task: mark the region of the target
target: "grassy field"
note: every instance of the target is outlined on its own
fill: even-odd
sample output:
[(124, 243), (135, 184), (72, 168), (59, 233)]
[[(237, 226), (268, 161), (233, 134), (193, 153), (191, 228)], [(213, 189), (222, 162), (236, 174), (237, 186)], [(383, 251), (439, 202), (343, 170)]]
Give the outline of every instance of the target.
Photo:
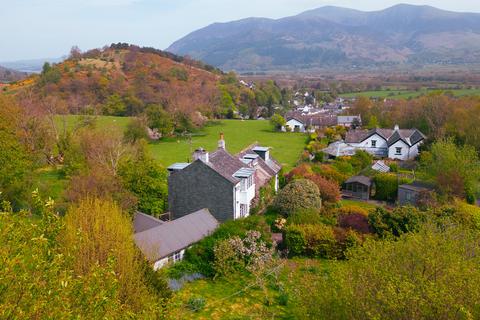
[[(178, 319), (293, 319), (292, 310), (293, 302), (288, 298), (294, 295), (292, 291), (300, 279), (307, 274), (312, 274), (319, 277), (323, 276), (331, 267), (332, 261), (309, 259), (284, 260), (276, 272), (264, 279), (266, 284), (264, 288), (257, 285), (255, 279), (251, 276), (237, 274), (233, 277), (227, 278), (223, 277), (216, 280), (198, 280), (187, 284), (179, 292), (175, 293), (173, 303), (176, 307), (174, 313)], [(189, 300), (197, 298), (205, 300), (205, 305), (198, 311), (191, 311)]]
[[(359, 97), (361, 96), (373, 98), (373, 97), (378, 98), (403, 99), (407, 99), (412, 98), (440, 90), (431, 90), (423, 89), (418, 91), (400, 90), (395, 90), (391, 90), (369, 91), (340, 94), (341, 97), (348, 98)], [(456, 96), (476, 95), (480, 95), (480, 89), (454, 89), (450, 90), (441, 90), (445, 92), (447, 91), (452, 93)]]
[[(169, 138), (156, 142), (152, 142), (149, 146), (154, 157), (164, 166), (168, 166), (176, 162), (186, 162), (195, 148), (202, 147), (209, 151), (216, 150), (220, 132), (224, 132), (227, 150), (232, 153), (236, 153), (248, 146), (256, 142), (266, 146), (272, 147), (272, 155), (288, 170), (292, 168), (296, 163), (305, 145), (306, 138), (304, 134), (298, 133), (282, 133), (273, 131), (268, 121), (255, 121), (223, 120), (211, 124), (207, 126), (201, 131), (192, 135), (191, 140), (185, 137), (175, 138)], [(105, 127), (112, 126), (124, 130), (130, 119), (125, 117), (113, 117), (101, 116), (96, 118), (96, 127)], [(81, 120), (81, 116), (70, 116), (62, 117), (58, 116), (57, 121), (60, 125), (64, 120), (67, 128), (70, 130)]]

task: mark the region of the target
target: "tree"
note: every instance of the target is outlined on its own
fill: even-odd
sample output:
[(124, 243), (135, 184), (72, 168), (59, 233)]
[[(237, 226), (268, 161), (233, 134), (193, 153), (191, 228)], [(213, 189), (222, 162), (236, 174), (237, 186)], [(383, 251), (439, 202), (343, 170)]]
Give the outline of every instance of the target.
[(296, 318), (303, 319), (443, 319), (475, 319), (480, 317), (479, 305), (480, 291), (478, 284), (480, 280), (480, 256), (471, 253), (480, 249), (480, 234), (457, 226), (438, 226), (434, 223), (425, 225), (419, 233), (405, 234), (395, 241), (381, 241), (369, 240), (347, 253), (348, 262), (331, 264), (328, 272), (322, 272), (318, 275), (308, 274), (298, 281), (292, 295), (292, 311)]
[(270, 121), (271, 125), (275, 128), (273, 129), (277, 131), (281, 130), (286, 124), (286, 121), (282, 116), (278, 114), (275, 114), (271, 117)]
[(305, 179), (301, 179), (299, 180), (295, 180), (289, 183), (281, 190), (279, 192), (274, 201), (274, 207), (282, 214), (286, 216), (293, 214), (298, 210), (314, 208), (319, 210), (321, 207), (321, 201), (320, 192), (317, 186), (312, 181)]
[(143, 139), (148, 139), (146, 120), (147, 119), (140, 118), (136, 118), (132, 119), (128, 124), (126, 129), (124, 133), (124, 140), (129, 143), (133, 144)]
[(172, 116), (165, 110), (162, 106), (153, 104), (155, 105), (148, 105), (146, 108), (146, 114), (148, 125), (151, 129), (155, 129), (164, 136), (171, 134), (174, 128)]
[(462, 198), (466, 198), (470, 201), (474, 200), (480, 178), (480, 161), (476, 150), (471, 146), (466, 145), (462, 146), (457, 146), (452, 139), (446, 139), (435, 142), (432, 146), (430, 152), (422, 155), (421, 161), (423, 169), (427, 174), (437, 182), (437, 188), (442, 195), (451, 196), (457, 196)]
[[(104, 204), (98, 206), (82, 204), (78, 216), (65, 227), (64, 219), (53, 212), (53, 202), (40, 199), (38, 193), (32, 193), (37, 214), (33, 224), (31, 213), (24, 211), (14, 212), (6, 204), (0, 205), (0, 259), (2, 263), (0, 270), (0, 319), (62, 319), (74, 317), (86, 319), (160, 318), (164, 313), (162, 305), (163, 297), (150, 283), (150, 278), (144, 277), (144, 272), (139, 267), (138, 258), (132, 259), (135, 249), (131, 235), (130, 219), (119, 219), (114, 207)], [(116, 224), (102, 224), (102, 219)], [(96, 234), (90, 233), (97, 227)], [(68, 227), (68, 241), (65, 237), (67, 233)], [(88, 215), (82, 220), (83, 214)]]
[(103, 115), (120, 116), (124, 116), (126, 113), (127, 107), (125, 103), (121, 97), (117, 94), (113, 94), (107, 98), (107, 100), (103, 106)]
[(26, 197), (25, 190), (27, 186), (28, 178), (31, 172), (32, 162), (28, 151), (20, 141), (17, 131), (18, 121), (20, 120), (21, 114), (18, 106), (12, 98), (0, 95), (0, 193), (0, 197), (8, 200), (13, 203), (15, 207), (20, 206)]
[(306, 178), (314, 182), (317, 186), (319, 190), (322, 201), (330, 203), (334, 203), (338, 202), (341, 198), (340, 188), (339, 184), (335, 181), (324, 178), (316, 173), (315, 175), (311, 175)]
[(135, 195), (138, 199), (138, 209), (146, 214), (157, 215), (164, 213), (167, 208), (168, 203), (167, 192), (168, 194), (167, 177), (167, 171), (159, 165), (155, 161), (148, 152), (145, 145), (141, 144), (138, 147), (135, 156), (129, 158), (121, 164), (119, 171), (120, 178), (124, 187)]

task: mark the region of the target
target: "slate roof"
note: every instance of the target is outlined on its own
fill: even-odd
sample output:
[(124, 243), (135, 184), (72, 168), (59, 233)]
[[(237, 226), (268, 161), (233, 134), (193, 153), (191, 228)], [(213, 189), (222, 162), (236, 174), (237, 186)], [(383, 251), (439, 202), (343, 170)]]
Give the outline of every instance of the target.
[(360, 183), (367, 186), (371, 186), (372, 182), (372, 179), (368, 177), (364, 176), (354, 176), (350, 178), (344, 183), (353, 183), (355, 182)]
[(352, 123), (356, 118), (361, 124), (361, 116), (357, 115), (353, 116), (337, 116), (337, 123), (340, 124), (345, 124)]
[(247, 166), (241, 161), (227, 152), (225, 149), (220, 148), (216, 150), (216, 151), (209, 155), (209, 163), (207, 163), (209, 166), (225, 178), (235, 184), (241, 180), (233, 176), (239, 170)]
[(408, 146), (412, 146), (426, 138), (419, 130), (415, 129), (401, 129), (397, 130), (393, 129), (375, 128), (376, 129), (366, 130), (358, 129), (347, 132), (345, 141), (348, 143), (359, 143), (370, 137), (375, 134), (377, 134), (382, 137), (387, 141), (388, 147), (400, 140), (407, 144)]
[(160, 260), (201, 240), (213, 232), (220, 223), (211, 214), (208, 209), (203, 209), (169, 222), (165, 222), (155, 227), (142, 232), (138, 232), (134, 236), (136, 244), (148, 259), (153, 262)]
[(158, 226), (164, 223), (164, 222), (154, 217), (140, 212), (136, 212), (133, 223), (135, 233), (142, 232), (147, 230)]
[(337, 125), (337, 117), (333, 115), (317, 114), (313, 114), (315, 115), (298, 115), (292, 116), (287, 118), (287, 121), (294, 119), (300, 122), (306, 126), (315, 126), (324, 127), (333, 126)]
[(430, 191), (434, 190), (434, 189), (433, 185), (420, 181), (415, 181), (409, 184), (403, 184), (398, 187), (400, 188), (410, 190), (418, 192), (426, 191)]

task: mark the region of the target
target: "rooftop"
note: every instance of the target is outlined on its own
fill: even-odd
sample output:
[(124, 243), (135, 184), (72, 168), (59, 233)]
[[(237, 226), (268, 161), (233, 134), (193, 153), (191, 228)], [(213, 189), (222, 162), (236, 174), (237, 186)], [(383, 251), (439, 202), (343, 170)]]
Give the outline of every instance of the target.
[(172, 221), (163, 223), (157, 226), (141, 232), (136, 233), (134, 236), (136, 244), (148, 259), (153, 262), (159, 260), (185, 248), (199, 241), (213, 232), (219, 224), (217, 220), (212, 216), (208, 209), (203, 209)]

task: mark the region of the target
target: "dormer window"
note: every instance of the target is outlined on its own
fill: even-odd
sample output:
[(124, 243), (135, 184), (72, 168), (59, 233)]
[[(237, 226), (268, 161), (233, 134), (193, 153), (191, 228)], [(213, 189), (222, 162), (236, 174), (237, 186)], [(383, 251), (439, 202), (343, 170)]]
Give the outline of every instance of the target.
[(377, 143), (377, 141), (376, 140), (372, 140), (371, 143), (371, 145), (374, 149), (376, 147)]
[(253, 175), (247, 178), (243, 178), (241, 181), (241, 190), (244, 191), (248, 190), (253, 184)]

